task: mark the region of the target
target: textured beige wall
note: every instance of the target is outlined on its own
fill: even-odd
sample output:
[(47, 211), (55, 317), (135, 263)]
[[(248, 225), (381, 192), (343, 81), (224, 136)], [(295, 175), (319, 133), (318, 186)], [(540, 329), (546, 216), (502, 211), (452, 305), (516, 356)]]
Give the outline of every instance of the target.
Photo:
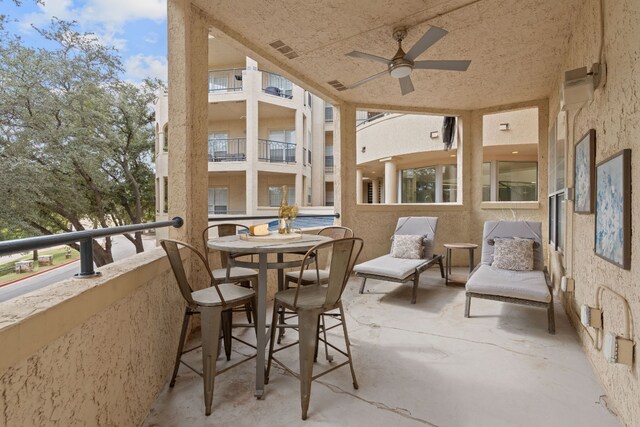
[[(538, 113), (535, 109), (527, 108), (504, 112), (488, 114), (484, 117), (483, 138), (485, 146), (498, 145), (525, 144), (537, 144), (538, 118)], [(498, 126), (502, 123), (509, 123), (509, 130), (505, 131), (501, 131)]]
[(292, 189), (295, 185), (295, 175), (291, 174), (279, 174), (262, 172), (258, 172), (258, 206), (265, 207), (269, 207), (268, 188), (271, 186), (281, 186), (285, 185)]
[[(637, 279), (640, 274), (640, 233), (636, 232), (640, 222), (640, 192), (632, 191), (632, 261), (630, 270), (624, 270), (594, 255), (594, 238), (595, 216), (572, 214), (573, 206), (569, 201), (567, 212), (566, 255), (552, 254), (553, 270), (558, 281), (565, 265), (567, 275), (575, 279), (575, 294), (564, 295), (562, 301), (579, 334), (586, 352), (607, 391), (607, 400), (618, 414), (622, 422), (629, 426), (640, 426), (640, 370), (638, 362), (638, 348), (640, 324), (640, 290)], [(592, 127), (596, 132), (596, 163), (626, 148), (632, 148), (632, 184), (635, 189), (640, 181), (640, 116), (640, 52), (638, 48), (640, 37), (640, 4), (637, 0), (605, 1), (605, 28), (604, 51), (608, 74), (605, 87), (596, 91), (592, 102), (586, 104), (581, 111), (573, 110), (568, 113), (567, 176), (569, 186), (573, 186), (573, 152), (576, 141)], [(622, 365), (614, 365), (606, 363), (602, 352), (595, 349), (575, 313), (583, 303), (594, 305), (598, 285), (607, 285), (625, 297), (630, 304), (634, 319), (636, 351), (635, 364), (632, 368)], [(599, 0), (588, 0), (576, 19), (562, 71), (590, 65), (598, 61), (600, 41)], [(603, 301), (605, 331), (623, 333), (623, 309), (620, 303), (608, 296)], [(556, 117), (559, 108), (560, 75), (550, 100), (550, 121)]]
[(0, 320), (0, 426), (33, 426), (56, 425), (70, 426), (107, 425), (130, 426), (140, 425), (171, 371), (177, 345), (184, 305), (163, 250), (158, 248), (102, 268), (103, 277), (82, 280), (70, 279), (5, 303)]
[(246, 202), (245, 191), (246, 185), (244, 173), (220, 172), (216, 173), (209, 173), (208, 182), (208, 188), (219, 187), (228, 187), (228, 210), (240, 211), (244, 211), (246, 207)]

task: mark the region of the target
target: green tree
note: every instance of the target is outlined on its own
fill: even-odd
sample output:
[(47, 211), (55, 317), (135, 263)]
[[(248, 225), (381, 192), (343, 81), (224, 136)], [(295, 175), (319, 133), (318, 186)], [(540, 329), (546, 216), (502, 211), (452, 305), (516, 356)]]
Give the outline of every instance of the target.
[[(49, 28), (37, 30), (52, 47), (47, 49), (25, 46), (19, 38), (8, 34), (0, 27), (0, 189), (3, 196), (0, 205), (0, 223), (4, 228), (25, 230), (34, 234), (50, 234), (72, 230), (84, 230), (87, 221), (101, 227), (142, 222), (150, 217), (154, 204), (153, 177), (151, 161), (154, 139), (152, 103), (160, 86), (160, 82), (147, 80), (138, 85), (121, 81), (121, 61), (116, 51), (99, 43), (92, 35), (77, 32), (73, 23), (53, 19)], [(94, 242), (94, 258), (98, 266), (112, 262), (111, 239), (106, 237), (104, 245)], [(137, 253), (144, 251), (140, 233), (125, 236), (135, 245)]]

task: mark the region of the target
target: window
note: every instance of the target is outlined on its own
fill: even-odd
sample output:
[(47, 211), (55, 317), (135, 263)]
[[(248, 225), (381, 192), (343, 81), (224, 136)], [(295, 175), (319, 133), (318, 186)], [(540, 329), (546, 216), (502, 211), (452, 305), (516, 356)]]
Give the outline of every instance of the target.
[(163, 177), (163, 212), (166, 213), (168, 212), (168, 177)]
[(560, 112), (557, 119), (550, 128), (549, 133), (549, 209), (549, 242), (556, 251), (564, 251), (565, 229), (565, 215), (566, 209), (565, 186), (566, 130), (566, 112)]
[(491, 162), (484, 162), (482, 165), (482, 201), (492, 201), (491, 188), (492, 188), (491, 181), (492, 183), (491, 174)]
[(229, 149), (228, 144), (228, 132), (215, 132), (209, 134), (208, 139), (208, 157), (210, 162), (225, 160), (228, 156)]
[(218, 72), (209, 72), (209, 91), (227, 91), (229, 87), (228, 76), (227, 74)]
[(438, 165), (426, 167), (401, 170), (401, 203), (452, 203), (457, 201), (457, 165)]
[(226, 214), (228, 210), (228, 187), (213, 187), (208, 190), (208, 215), (221, 214)]
[(295, 129), (288, 129), (284, 130), (269, 130), (269, 140), (274, 141), (281, 142), (285, 144), (269, 144), (270, 158), (272, 162), (281, 162), (294, 163), (295, 161), (296, 138)]
[(498, 201), (537, 201), (537, 162), (497, 161), (498, 197)]
[(156, 178), (155, 183), (156, 189), (155, 187), (156, 201), (156, 212), (159, 213), (160, 211), (160, 199), (158, 196), (160, 193), (160, 179), (158, 178)]
[(169, 143), (168, 136), (168, 124), (164, 126), (163, 131), (163, 151), (167, 152), (168, 150)]
[(333, 122), (333, 106), (328, 104), (325, 104), (325, 122)]
[(539, 108), (526, 108), (521, 109), (488, 114), (483, 115), (483, 154), (482, 177), (482, 200), (496, 202), (525, 202), (538, 200), (538, 146), (539, 142), (538, 125)]
[[(282, 186), (268, 186), (269, 206), (271, 207), (279, 207), (282, 202)], [(287, 189), (287, 203), (290, 205), (295, 205), (295, 187), (289, 186)]]

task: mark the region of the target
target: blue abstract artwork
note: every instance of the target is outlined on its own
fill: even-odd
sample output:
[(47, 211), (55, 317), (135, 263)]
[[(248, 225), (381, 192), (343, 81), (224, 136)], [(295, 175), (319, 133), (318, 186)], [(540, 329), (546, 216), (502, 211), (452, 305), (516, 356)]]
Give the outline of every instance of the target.
[(575, 188), (574, 211), (578, 213), (593, 213), (592, 189), (593, 177), (593, 152), (595, 132), (591, 131), (575, 146)]
[(595, 250), (596, 254), (623, 268), (627, 268), (630, 231), (627, 227), (627, 211), (629, 200), (625, 200), (628, 193), (628, 159), (625, 159), (628, 149), (598, 165), (596, 173), (596, 213)]

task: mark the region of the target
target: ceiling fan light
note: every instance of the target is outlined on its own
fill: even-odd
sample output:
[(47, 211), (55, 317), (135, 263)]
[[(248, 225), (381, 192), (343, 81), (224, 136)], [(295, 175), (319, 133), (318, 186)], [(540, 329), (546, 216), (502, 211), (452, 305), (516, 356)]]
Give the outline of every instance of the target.
[(408, 64), (399, 64), (390, 70), (390, 75), (395, 78), (401, 78), (406, 77), (410, 75), (412, 71), (412, 67)]

